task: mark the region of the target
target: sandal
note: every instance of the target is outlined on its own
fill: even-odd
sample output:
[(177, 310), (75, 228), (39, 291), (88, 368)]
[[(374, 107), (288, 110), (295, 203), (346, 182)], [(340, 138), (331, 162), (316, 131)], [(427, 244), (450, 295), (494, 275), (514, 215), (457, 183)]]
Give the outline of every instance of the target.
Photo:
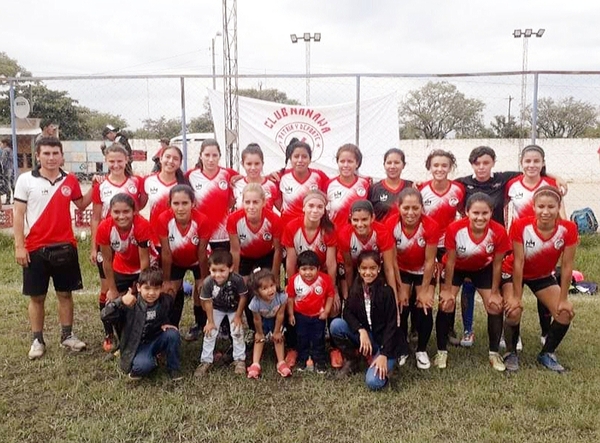
[(292, 372), (290, 368), (286, 362), (282, 361), (277, 364), (277, 371), (281, 376), (285, 378), (291, 376)]
[(247, 370), (247, 377), (251, 379), (257, 379), (260, 377), (261, 373), (261, 367), (258, 363), (254, 363), (248, 367)]

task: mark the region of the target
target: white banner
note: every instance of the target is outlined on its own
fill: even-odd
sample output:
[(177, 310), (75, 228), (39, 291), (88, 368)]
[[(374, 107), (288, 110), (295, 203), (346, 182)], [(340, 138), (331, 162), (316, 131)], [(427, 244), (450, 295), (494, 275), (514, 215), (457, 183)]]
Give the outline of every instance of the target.
[[(331, 176), (335, 176), (338, 170), (335, 159), (335, 154), (338, 148), (347, 143), (355, 143), (356, 133), (356, 103), (348, 103), (326, 106), (302, 106), (282, 104), (239, 96), (238, 100), (239, 108), (239, 142), (240, 152), (250, 143), (258, 143), (262, 148), (265, 158), (265, 174), (284, 167), (285, 157), (285, 149), (291, 139), (295, 137), (308, 143), (313, 149), (312, 161), (314, 166), (318, 167)], [(359, 169), (362, 175), (383, 177), (383, 154), (386, 150), (399, 145), (399, 129), (397, 103), (393, 93), (383, 96), (361, 100), (360, 107), (360, 139), (358, 145), (363, 154), (363, 166)], [(223, 93), (208, 88), (208, 93), (217, 139), (222, 148), (226, 147), (225, 138)]]

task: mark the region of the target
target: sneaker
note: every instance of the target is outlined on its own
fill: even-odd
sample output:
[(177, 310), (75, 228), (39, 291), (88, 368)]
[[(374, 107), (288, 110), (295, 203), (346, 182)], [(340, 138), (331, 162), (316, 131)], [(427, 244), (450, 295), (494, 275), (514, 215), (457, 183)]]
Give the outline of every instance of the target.
[(142, 379), (142, 376), (137, 374), (133, 372), (130, 372), (128, 375), (129, 380), (134, 381), (138, 381)]
[(238, 360), (233, 363), (234, 369), (234, 373), (240, 375), (245, 375), (246, 373), (246, 366), (244, 361), (242, 360)]
[(194, 341), (198, 340), (201, 330), (201, 329), (198, 324), (194, 324), (183, 337), (185, 341)]
[(298, 354), (296, 350), (294, 349), (289, 349), (285, 357), (285, 361), (290, 368), (292, 368), (296, 365)]
[(261, 373), (261, 368), (260, 364), (256, 363), (252, 363), (247, 369), (247, 378), (252, 379), (257, 379), (260, 377)]
[(519, 367), (519, 360), (518, 356), (516, 352), (511, 352), (513, 353), (507, 353), (504, 357), (504, 363), (506, 370), (510, 372), (514, 372), (518, 371)]
[(31, 360), (37, 359), (42, 357), (45, 353), (45, 344), (41, 343), (36, 337), (33, 342), (31, 346), (28, 354), (28, 358)]
[[(295, 367), (295, 370), (299, 372), (307, 372), (309, 371), (309, 367), (307, 366), (306, 362), (299, 362), (301, 363), (297, 363)], [(310, 367), (310, 370), (312, 370), (312, 367)]]
[(104, 352), (109, 353), (113, 352), (115, 349), (115, 338), (113, 334), (109, 334), (105, 336), (105, 337), (102, 344), (102, 349), (103, 347)]
[(540, 342), (542, 346), (544, 346), (546, 342), (547, 336), (540, 336)]
[(169, 376), (172, 381), (179, 381), (183, 379), (183, 377), (182, 373), (178, 370), (169, 370), (168, 372)]
[(198, 378), (204, 377), (208, 373), (212, 366), (212, 363), (204, 362), (202, 362), (196, 369), (194, 373), (194, 377), (200, 377)]
[(519, 352), (523, 350), (523, 344), (520, 336), (519, 335), (518, 341), (516, 346), (516, 350), (519, 351)]
[(292, 375), (292, 371), (291, 370), (285, 361), (281, 361), (276, 366), (278, 374), (280, 375), (284, 378), (290, 377)]
[[(401, 355), (398, 360), (398, 366), (401, 367), (405, 365), (407, 361), (409, 356), (407, 354), (405, 355)], [(369, 365), (370, 367), (370, 364)]]
[(540, 353), (537, 357), (537, 361), (542, 365), (548, 369), (555, 372), (560, 373), (564, 372), (565, 368), (557, 361), (557, 356), (553, 353)]
[(448, 337), (448, 343), (454, 346), (459, 346), (460, 344), (460, 340), (457, 336), (455, 331), (453, 329), (449, 332)]
[(438, 351), (434, 358), (434, 366), (437, 366), (439, 370), (440, 369), (446, 369), (447, 365), (448, 353), (447, 351)]
[(86, 344), (80, 340), (73, 334), (70, 334), (66, 339), (61, 342), (60, 346), (75, 352), (79, 352), (85, 349), (86, 348)]
[(344, 359), (340, 350), (336, 348), (330, 350), (330, 363), (332, 368), (338, 369), (342, 367), (344, 363)]
[(475, 337), (474, 332), (470, 331), (465, 331), (461, 340), (460, 341), (460, 346), (469, 348), (473, 346)]
[(489, 352), (489, 360), (490, 364), (493, 368), (494, 369), (501, 372), (506, 370), (506, 367), (503, 360), (501, 355), (497, 352)]
[(327, 367), (325, 363), (318, 363), (314, 365), (314, 371), (318, 374), (326, 374), (327, 372)]
[(427, 352), (416, 352), (415, 355), (417, 368), (420, 369), (429, 369), (431, 365)]

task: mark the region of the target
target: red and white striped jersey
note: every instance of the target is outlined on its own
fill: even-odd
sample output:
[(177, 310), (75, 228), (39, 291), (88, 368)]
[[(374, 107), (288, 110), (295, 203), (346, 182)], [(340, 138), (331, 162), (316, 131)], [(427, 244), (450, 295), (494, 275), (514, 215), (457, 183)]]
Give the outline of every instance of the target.
[(397, 254), (396, 256), (399, 269), (403, 271), (415, 274), (423, 274), (425, 265), (426, 251), (426, 246), (437, 246), (440, 233), (439, 225), (430, 217), (423, 215), (416, 229), (410, 235), (403, 229), (400, 215), (396, 215), (385, 224), (392, 232), (395, 243)]
[(82, 198), (81, 188), (75, 175), (61, 170), (61, 174), (54, 183), (41, 176), (38, 169), (20, 174), (17, 180), (14, 193), (14, 200), (27, 204), (25, 215), (25, 248), (30, 252), (49, 245), (68, 242), (76, 246), (76, 241), (73, 233), (70, 208), (71, 202)]
[[(276, 183), (266, 178), (265, 177), (261, 185), (265, 193), (265, 208), (272, 210), (276, 201), (277, 201), (280, 196), (280, 192), (278, 187)], [(243, 209), (243, 190), (248, 183), (246, 177), (244, 177), (236, 182), (234, 186), (234, 192), (236, 209)]]
[(423, 213), (433, 219), (438, 224), (440, 231), (440, 238), (438, 243), (438, 247), (444, 247), (444, 237), (447, 226), (454, 221), (455, 221), (460, 210), (464, 206), (465, 194), (464, 186), (458, 182), (450, 181), (450, 185), (446, 192), (441, 194), (435, 191), (432, 185), (432, 181), (428, 181), (421, 185), (419, 189), (423, 199)]
[(156, 229), (157, 235), (162, 239), (168, 239), (173, 264), (180, 267), (187, 268), (198, 264), (198, 247), (201, 239), (209, 242), (211, 232), (208, 223), (207, 217), (196, 209), (192, 210), (191, 221), (184, 230), (177, 222), (173, 210), (169, 209), (161, 214), (158, 218)]
[(470, 229), (470, 220), (466, 217), (450, 224), (447, 229), (446, 233), (445, 242), (446, 253), (443, 258), (443, 263), (446, 264), (448, 251), (456, 250), (456, 256), (455, 269), (465, 271), (476, 271), (481, 269), (492, 263), (495, 255), (507, 253), (511, 248), (505, 228), (501, 225), (493, 220), (490, 221), (485, 233), (480, 239), (474, 239)]
[(113, 251), (113, 270), (123, 274), (135, 274), (141, 272), (138, 247), (148, 247), (151, 256), (157, 256), (153, 246), (155, 242), (155, 235), (148, 221), (141, 216), (136, 214), (133, 218), (133, 223), (131, 228), (126, 232), (121, 232), (116, 226), (112, 217), (105, 218), (99, 225), (96, 236), (96, 241), (99, 246), (109, 246)]
[(232, 169), (219, 167), (218, 172), (212, 177), (207, 176), (198, 168), (188, 171), (187, 176), (188, 180), (196, 195), (196, 204), (199, 210), (207, 216), (213, 233), (210, 240), (213, 241), (224, 241), (228, 240), (228, 236), (226, 228), (227, 218), (230, 211), (230, 207), (233, 197), (233, 192), (230, 183), (232, 177), (239, 174)]
[(523, 181), (524, 176), (520, 175), (509, 181), (505, 186), (506, 200), (512, 208), (512, 221), (518, 219), (535, 215), (534, 208), (533, 196), (536, 190), (542, 186), (550, 185), (551, 186), (557, 187), (556, 181), (549, 177), (542, 177), (538, 183), (532, 187), (528, 187)]
[(309, 175), (303, 180), (297, 179), (293, 170), (289, 169), (282, 174), (279, 184), (282, 200), (282, 205), (281, 212), (282, 222), (284, 226), (294, 219), (303, 215), (303, 200), (309, 191), (316, 190), (326, 191), (326, 186), (329, 180), (325, 173), (319, 170), (309, 169)]
[(140, 199), (143, 192), (143, 179), (137, 176), (126, 177), (126, 180), (121, 184), (115, 184), (107, 177), (100, 183), (96, 182), (93, 184), (92, 191), (92, 203), (95, 205), (102, 205), (102, 219), (106, 218), (109, 212), (111, 199), (118, 194), (126, 194), (132, 197), (138, 210), (140, 205)]
[[(302, 216), (297, 218), (283, 227), (283, 231), (281, 243), (285, 247), (294, 248), (297, 254), (309, 250), (314, 251), (318, 257), (322, 267), (324, 267), (326, 262), (327, 248), (336, 246), (337, 241), (335, 232), (325, 233), (320, 228), (312, 239), (308, 239), (305, 232), (304, 223), (304, 217)], [(296, 270), (288, 270), (288, 272), (293, 272)]]
[[(510, 230), (510, 240), (514, 243), (523, 244), (524, 256), (523, 278), (530, 280), (546, 277), (552, 274), (561, 255), (566, 247), (576, 245), (578, 241), (578, 234), (577, 227), (574, 222), (559, 219), (554, 232), (549, 238), (544, 239), (537, 228), (537, 223), (535, 217), (528, 217), (514, 221)], [(511, 253), (503, 263), (503, 271), (512, 274), (514, 261), (514, 257)]]
[(363, 200), (367, 199), (369, 188), (369, 179), (364, 177), (357, 176), (351, 185), (347, 185), (343, 184), (338, 177), (331, 179), (328, 184), (326, 192), (328, 201), (328, 210), (329, 216), (337, 229), (341, 229), (349, 223), (350, 212), (352, 204), (358, 200)]
[(262, 222), (260, 226), (257, 230), (253, 230), (248, 224), (243, 208), (234, 212), (228, 217), (227, 230), (230, 235), (237, 235), (240, 245), (240, 256), (250, 258), (260, 258), (265, 256), (273, 251), (273, 239), (281, 239), (281, 222), (279, 216), (264, 207), (262, 214)]
[(355, 265), (359, 254), (363, 251), (379, 251), (380, 253), (392, 249), (394, 245), (393, 239), (387, 227), (381, 223), (373, 221), (372, 225), (371, 233), (367, 239), (361, 240), (356, 233), (353, 226), (349, 224), (344, 227), (338, 234), (338, 249), (341, 254), (349, 253)]
[(146, 177), (143, 184), (144, 192), (148, 197), (148, 201), (147, 204), (150, 210), (149, 220), (152, 226), (155, 226), (159, 215), (165, 210), (169, 209), (169, 194), (171, 189), (179, 183), (176, 180), (170, 183), (163, 182), (159, 177), (158, 173)]

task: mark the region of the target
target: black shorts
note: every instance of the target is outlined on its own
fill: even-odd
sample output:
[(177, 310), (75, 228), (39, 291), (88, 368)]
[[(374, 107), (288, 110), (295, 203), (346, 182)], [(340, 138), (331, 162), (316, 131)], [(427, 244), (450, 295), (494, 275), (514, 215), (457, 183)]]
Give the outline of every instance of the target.
[(240, 257), (239, 272), (240, 275), (245, 276), (251, 275), (253, 271), (258, 268), (265, 269), (272, 269), (274, 255), (274, 251), (269, 252), (271, 253), (259, 258)]
[(69, 243), (63, 243), (38, 249), (29, 253), (30, 261), (29, 265), (23, 268), (23, 294), (30, 296), (42, 296), (47, 294), (50, 278), (52, 278), (55, 291), (60, 292), (67, 292), (83, 289), (81, 272), (78, 260), (77, 248)]
[(180, 267), (172, 263), (171, 268), (171, 276), (170, 280), (175, 281), (182, 280), (188, 270), (193, 272), (194, 280), (200, 280), (201, 277), (199, 265), (195, 265), (190, 267)]
[[(554, 274), (549, 276), (536, 279), (523, 280), (523, 285), (527, 285), (534, 294), (542, 290), (552, 286), (560, 286)], [(501, 286), (507, 283), (512, 282), (512, 275), (503, 273), (501, 282)]]
[(455, 269), (454, 272), (452, 284), (454, 286), (461, 286), (465, 280), (470, 279), (473, 285), (477, 289), (491, 289), (492, 284), (493, 270), (493, 264), (489, 264), (489, 265), (479, 270), (475, 271), (466, 271)]
[(211, 241), (213, 242), (209, 242), (209, 244), (211, 251), (214, 251), (218, 249), (222, 249), (228, 251), (230, 251), (230, 242), (228, 241)]
[(446, 249), (443, 247), (438, 247), (436, 254), (436, 260), (438, 263), (442, 263), (442, 259), (445, 253), (446, 253)]
[(123, 274), (113, 271), (114, 275), (115, 282), (119, 295), (127, 292), (129, 288), (132, 288), (132, 291), (135, 295), (137, 292), (137, 287), (136, 285), (138, 281), (139, 277), (139, 273), (133, 274)]
[[(416, 274), (401, 270), (400, 269), (400, 274), (401, 282), (408, 285), (415, 286), (421, 286), (423, 283), (423, 274)], [(435, 285), (436, 283), (435, 277), (431, 279), (430, 285)]]

